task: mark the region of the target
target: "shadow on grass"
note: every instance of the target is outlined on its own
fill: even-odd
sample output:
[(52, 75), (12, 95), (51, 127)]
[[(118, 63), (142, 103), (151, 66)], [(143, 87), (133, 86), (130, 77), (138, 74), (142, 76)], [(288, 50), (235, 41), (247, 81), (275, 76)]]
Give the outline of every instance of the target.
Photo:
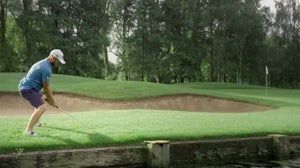
[[(42, 135), (42, 137), (53, 139), (63, 142), (68, 145), (60, 145), (65, 148), (80, 147), (95, 147), (106, 146), (114, 143), (114, 140), (109, 137), (98, 132), (93, 129), (89, 129), (85, 131), (82, 131), (64, 128), (49, 126), (43, 126), (43, 128), (48, 129), (50, 133), (51, 131), (50, 130), (56, 130), (60, 133), (58, 134), (52, 135), (48, 133), (49, 134)], [(71, 133), (76, 134), (87, 135), (87, 137), (88, 141), (80, 142), (80, 138), (76, 140), (76, 136), (70, 136), (70, 131)], [(64, 135), (63, 132), (69, 132)]]

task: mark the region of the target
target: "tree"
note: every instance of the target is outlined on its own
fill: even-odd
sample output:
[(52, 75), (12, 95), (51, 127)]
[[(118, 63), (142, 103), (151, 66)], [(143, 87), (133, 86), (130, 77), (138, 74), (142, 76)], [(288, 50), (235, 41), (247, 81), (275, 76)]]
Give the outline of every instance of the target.
[[(264, 66), (269, 65), (271, 81), (273, 86), (298, 88), (300, 78), (300, 65), (299, 0), (281, 0), (276, 2), (277, 13), (275, 19), (274, 27), (272, 27), (270, 10), (259, 6), (260, 0), (245, 1), (237, 0), (216, 0), (212, 1), (204, 0), (185, 1), (181, 0), (105, 0), (101, 1), (89, 0), (84, 1), (80, 0), (0, 0), (0, 71), (24, 71), (33, 63), (42, 58), (54, 48), (61, 48), (65, 54), (67, 62), (66, 66), (56, 67), (53, 72), (75, 75), (102, 78), (108, 78), (113, 69), (108, 60), (108, 45), (113, 46), (113, 52), (118, 56), (120, 63), (117, 67), (116, 72), (120, 72), (119, 77), (126, 80), (136, 80), (169, 83), (197, 81), (206, 81), (229, 82), (257, 84), (264, 84)], [(20, 64), (11, 64), (20, 60)]]
[(208, 4), (208, 8), (206, 13), (207, 37), (208, 37), (207, 44), (209, 51), (209, 57), (211, 70), (211, 75), (210, 79), (214, 81), (234, 82), (238, 83), (245, 82), (253, 82), (255, 79), (251, 77), (259, 73), (254, 67), (260, 62), (261, 53), (260, 49), (265, 37), (267, 29), (264, 28), (266, 17), (259, 9), (259, 0), (241, 2), (243, 1), (230, 0), (232, 1), (210, 1)]
[(295, 0), (281, 0), (276, 2), (276, 9), (275, 28), (275, 32), (278, 37), (280, 37), (280, 41), (279, 45), (284, 53), (284, 58), (282, 58), (282, 64), (281, 68), (282, 68), (285, 74), (284, 79), (292, 88), (299, 88), (300, 72), (300, 16), (300, 6), (299, 1)]
[(161, 22), (162, 24), (162, 19), (161, 2), (153, 0), (147, 1), (138, 1), (136, 9), (136, 27), (133, 32), (132, 36), (129, 39), (129, 53), (132, 57), (132, 62), (135, 66), (133, 67), (139, 80), (150, 81), (154, 81), (159, 82), (163, 71), (162, 51), (162, 43), (161, 39), (162, 33), (162, 29)]
[(7, 0), (0, 0), (0, 50), (1, 48), (0, 57), (0, 73), (1, 71), (8, 72), (14, 72), (19, 70), (17, 66), (18, 66), (18, 62), (13, 51), (10, 43), (9, 42), (7, 32), (7, 24), (9, 20), (8, 14), (9, 6), (9, 1)]
[(114, 24), (113, 29), (114, 40), (113, 45), (114, 46), (116, 51), (115, 52), (116, 56), (121, 60), (121, 66), (120, 68), (125, 80), (130, 80), (131, 78), (131, 69), (132, 67), (130, 54), (129, 56), (128, 52), (129, 48), (128, 43), (129, 37), (134, 27), (134, 23), (133, 14), (135, 10), (136, 1), (134, 0), (115, 0), (117, 1), (112, 1), (111, 10), (111, 15)]
[(0, 72), (1, 70), (2, 69), (7, 70), (7, 65), (8, 65), (6, 60), (8, 59), (7, 56), (7, 49), (6, 36), (5, 38), (6, 32), (6, 26), (7, 8), (7, 0), (0, 0), (0, 46), (1, 50), (0, 57), (1, 62), (0, 65)]
[(6, 31), (6, 27), (5, 23), (6, 25), (7, 9), (7, 0), (1, 0), (0, 3), (0, 39), (1, 45), (4, 41), (5, 43), (6, 38), (5, 35)]

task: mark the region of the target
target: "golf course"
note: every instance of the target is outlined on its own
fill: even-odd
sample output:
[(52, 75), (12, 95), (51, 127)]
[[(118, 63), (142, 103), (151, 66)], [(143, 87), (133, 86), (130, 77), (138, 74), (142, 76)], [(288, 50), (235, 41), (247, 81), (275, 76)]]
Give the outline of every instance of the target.
[(181, 141), (191, 140), (231, 138), (263, 136), (271, 134), (300, 135), (300, 116), (299, 112), (300, 104), (300, 90), (269, 88), (266, 93), (266, 87), (241, 84), (223, 83), (204, 83), (160, 84), (147, 82), (129, 81), (112, 81), (64, 75), (52, 75), (51, 85), (56, 103), (64, 111), (48, 106), (47, 110), (41, 119), (42, 126), (34, 129), (38, 132), (38, 136), (32, 137), (23, 135), (24, 129), (33, 110), (27, 102), (19, 96), (17, 89), (18, 83), (25, 73), (0, 73), (0, 103), (1, 107), (0, 112), (1, 133), (0, 148), (0, 153), (7, 153), (19, 151), (28, 151), (83, 148), (142, 144), (146, 140), (158, 140)]

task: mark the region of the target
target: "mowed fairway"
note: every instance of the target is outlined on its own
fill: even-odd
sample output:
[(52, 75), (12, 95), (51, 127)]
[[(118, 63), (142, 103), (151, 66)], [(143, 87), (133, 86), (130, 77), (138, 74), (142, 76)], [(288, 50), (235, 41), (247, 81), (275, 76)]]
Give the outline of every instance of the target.
[[(266, 97), (265, 87), (245, 85), (210, 83), (199, 83), (175, 84), (171, 85), (142, 82), (109, 81), (62, 75), (53, 75), (51, 82), (52, 88), (54, 92), (63, 92), (77, 94), (97, 98), (115, 100), (137, 99), (167, 95), (185, 94), (206, 95), (249, 102), (262, 105), (266, 105), (274, 107), (272, 110), (237, 113), (225, 112), (193, 112), (179, 111), (142, 109), (126, 110), (97, 110), (69, 113), (74, 117), (93, 129), (90, 129), (75, 121), (64, 113), (50, 114), (45, 113), (41, 120), (44, 126), (35, 129), (40, 135), (36, 137), (31, 137), (23, 136), (22, 133), (27, 123), (30, 112), (24, 112), (24, 115), (16, 116), (0, 116), (0, 130), (1, 134), (0, 141), (0, 152), (2, 153), (20, 150), (28, 151), (37, 150), (78, 148), (122, 145), (141, 144), (145, 140), (163, 139), (174, 141), (190, 140), (210, 138), (220, 138), (254, 136), (259, 136), (273, 134), (300, 135), (300, 90), (289, 90), (270, 88)], [(0, 80), (1, 85), (0, 92), (17, 92), (17, 86), (18, 82), (24, 74), (14, 73), (0, 73)], [(63, 102), (56, 102), (63, 107)]]

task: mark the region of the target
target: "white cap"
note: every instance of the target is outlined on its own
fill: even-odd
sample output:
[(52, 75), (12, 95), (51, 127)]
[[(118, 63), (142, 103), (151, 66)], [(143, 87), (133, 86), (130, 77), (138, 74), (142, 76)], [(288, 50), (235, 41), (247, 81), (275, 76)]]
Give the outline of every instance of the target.
[(64, 57), (63, 52), (59, 49), (55, 49), (51, 51), (50, 54), (51, 56), (52, 54), (52, 56), (57, 58), (61, 64), (65, 64), (66, 63), (63, 58)]

